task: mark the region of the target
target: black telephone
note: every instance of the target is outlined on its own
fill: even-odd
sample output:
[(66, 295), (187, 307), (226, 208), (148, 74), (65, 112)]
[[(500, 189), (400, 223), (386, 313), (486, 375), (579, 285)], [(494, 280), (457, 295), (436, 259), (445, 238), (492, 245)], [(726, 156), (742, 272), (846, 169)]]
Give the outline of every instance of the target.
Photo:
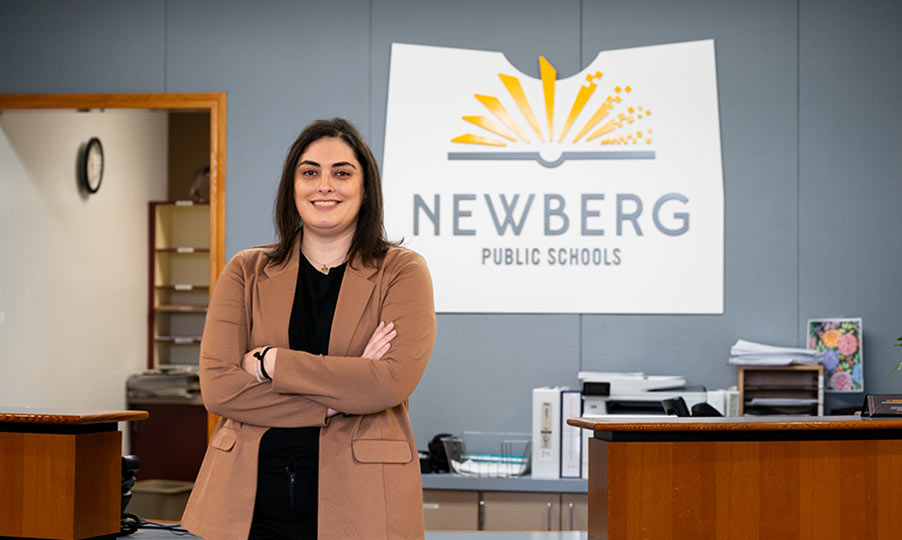
[(452, 434), (446, 433), (441, 433), (434, 436), (432, 440), (428, 443), (428, 452), (427, 457), (421, 460), (421, 473), (435, 473), (450, 472), (450, 469), (447, 458), (444, 445), (442, 440), (443, 438), (452, 436)]

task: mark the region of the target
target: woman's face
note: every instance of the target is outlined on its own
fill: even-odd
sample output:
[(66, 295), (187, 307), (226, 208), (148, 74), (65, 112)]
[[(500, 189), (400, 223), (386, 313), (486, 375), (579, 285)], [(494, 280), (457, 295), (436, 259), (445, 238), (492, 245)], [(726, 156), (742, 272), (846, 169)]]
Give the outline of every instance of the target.
[(355, 157), (353, 150), (342, 139), (331, 137), (324, 137), (310, 144), (301, 156), (295, 171), (294, 189), (296, 206), (304, 226), (305, 233), (312, 233), (325, 238), (341, 236), (355, 230), (359, 211), (362, 203), (364, 192), (362, 167)]

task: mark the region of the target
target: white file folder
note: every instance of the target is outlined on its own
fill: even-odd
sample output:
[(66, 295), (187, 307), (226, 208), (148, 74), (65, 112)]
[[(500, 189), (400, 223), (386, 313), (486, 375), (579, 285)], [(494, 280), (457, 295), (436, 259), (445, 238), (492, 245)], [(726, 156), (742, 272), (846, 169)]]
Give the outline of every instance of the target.
[(582, 417), (582, 393), (578, 390), (563, 390), (561, 394), (561, 451), (560, 478), (581, 478), (582, 454), (582, 429), (567, 424), (567, 419)]
[(567, 387), (541, 387), (533, 389), (532, 460), (532, 478), (556, 479), (560, 476), (561, 393)]

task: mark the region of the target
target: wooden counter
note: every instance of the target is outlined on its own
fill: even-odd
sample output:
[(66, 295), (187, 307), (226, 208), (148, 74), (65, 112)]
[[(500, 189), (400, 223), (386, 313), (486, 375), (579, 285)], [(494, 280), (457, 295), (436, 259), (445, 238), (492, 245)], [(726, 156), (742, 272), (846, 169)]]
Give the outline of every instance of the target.
[(0, 536), (70, 540), (113, 534), (119, 531), (121, 500), (121, 434), (117, 429), (117, 422), (143, 420), (149, 415), (142, 411), (71, 411), (0, 407)]
[(902, 484), (902, 420), (841, 417), (675, 418), (569, 419), (568, 424), (595, 431), (589, 447), (589, 538), (618, 540), (659, 539), (723, 540), (734, 539), (902, 539), (902, 513), (897, 509), (896, 491)]

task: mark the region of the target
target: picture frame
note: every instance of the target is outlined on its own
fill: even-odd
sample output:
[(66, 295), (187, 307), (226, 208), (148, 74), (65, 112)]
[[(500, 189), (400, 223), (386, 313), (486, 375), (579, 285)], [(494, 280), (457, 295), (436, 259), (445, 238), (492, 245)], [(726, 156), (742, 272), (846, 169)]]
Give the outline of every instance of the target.
[(864, 391), (863, 356), (863, 335), (862, 318), (820, 318), (808, 320), (806, 340), (808, 349), (823, 352), (824, 380), (824, 391), (834, 393), (859, 393)]

